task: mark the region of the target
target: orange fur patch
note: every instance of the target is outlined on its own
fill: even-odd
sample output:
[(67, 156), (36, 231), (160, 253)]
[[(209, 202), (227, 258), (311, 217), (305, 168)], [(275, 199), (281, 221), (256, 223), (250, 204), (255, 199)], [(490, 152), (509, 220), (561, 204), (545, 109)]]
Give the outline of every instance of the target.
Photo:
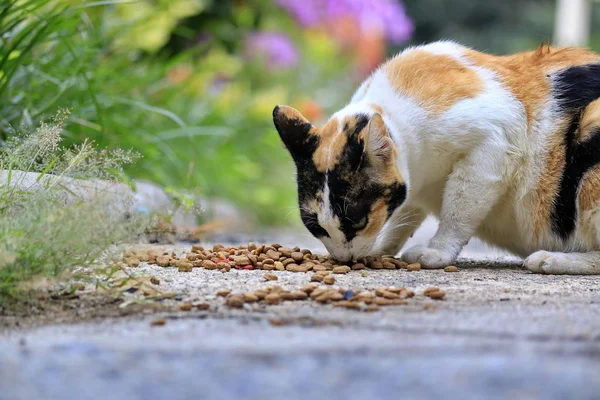
[(315, 130), (315, 134), (319, 134), (320, 138), (319, 146), (315, 151), (313, 155), (313, 161), (316, 167), (319, 172), (325, 172), (337, 163), (347, 140), (346, 135), (338, 133), (339, 124), (337, 119), (330, 119), (323, 128)]
[(588, 105), (585, 109), (580, 122), (579, 134), (577, 140), (581, 142), (586, 141), (589, 137), (596, 129), (600, 127), (600, 99), (597, 99)]
[(423, 107), (433, 113), (438, 114), (443, 112), (461, 100), (474, 97), (483, 91), (484, 84), (475, 71), (462, 64), (452, 57), (447, 55), (438, 55), (422, 50), (414, 50), (395, 57), (385, 64), (383, 68), (391, 84), (397, 92), (415, 99)]
[(558, 194), (560, 181), (565, 164), (566, 150), (564, 144), (564, 133), (569, 125), (569, 121), (565, 120), (560, 123), (555, 131), (550, 138), (548, 144), (548, 150), (544, 163), (544, 169), (535, 189), (535, 199), (532, 212), (534, 231), (534, 235), (536, 240), (541, 238), (544, 233), (548, 231), (550, 222), (551, 215), (554, 205), (554, 201)]
[(379, 199), (372, 205), (369, 216), (369, 221), (366, 227), (362, 230), (360, 234), (369, 236), (376, 235), (381, 229), (385, 222), (387, 218), (387, 203), (383, 199)]
[(550, 83), (546, 76), (547, 74), (570, 66), (586, 64), (600, 61), (600, 56), (586, 49), (578, 48), (552, 48), (547, 45), (541, 45), (537, 50), (506, 56), (495, 56), (471, 50), (466, 50), (466, 56), (473, 62), (479, 66), (489, 70), (495, 72), (504, 84), (523, 105), (525, 110), (528, 123), (532, 122), (544, 105), (550, 93)]
[(582, 179), (578, 196), (578, 207), (580, 214), (590, 210), (597, 206), (597, 205), (600, 200), (600, 166), (596, 166), (588, 171)]

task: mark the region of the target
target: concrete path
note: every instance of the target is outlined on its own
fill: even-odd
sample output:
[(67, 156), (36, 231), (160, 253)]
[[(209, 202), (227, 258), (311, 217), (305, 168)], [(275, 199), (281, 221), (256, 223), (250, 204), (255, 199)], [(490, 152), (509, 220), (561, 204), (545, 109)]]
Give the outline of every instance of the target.
[[(142, 266), (140, 272), (158, 275), (162, 285), (184, 292), (184, 300), (211, 302), (211, 311), (168, 312), (166, 326), (150, 327), (155, 315), (66, 326), (49, 326), (29, 331), (9, 332), (0, 337), (0, 399), (252, 399), (395, 399), (400, 398), (431, 399), (592, 399), (600, 397), (600, 379), (596, 378), (600, 364), (600, 293), (597, 277), (549, 276), (532, 274), (519, 268), (515, 259), (494, 251), (474, 241), (465, 252), (466, 260), (457, 274), (440, 271), (369, 271), (366, 277), (354, 271), (337, 279), (341, 287), (370, 288), (381, 286), (405, 286), (418, 292), (408, 305), (384, 308), (378, 313), (362, 313), (309, 302), (288, 302), (278, 306), (230, 310), (213, 294), (218, 287), (229, 287), (237, 291), (254, 289), (265, 285), (262, 271), (234, 271), (227, 273), (197, 269), (187, 274), (175, 273), (173, 268)], [(445, 300), (436, 302), (433, 310), (424, 310), (424, 305), (433, 302), (420, 294), (428, 286), (439, 286), (448, 292)], [(308, 274), (279, 272), (279, 286), (294, 287), (308, 282)], [(279, 236), (276, 240), (284, 245), (305, 243), (314, 249), (318, 245), (302, 234), (291, 237)], [(435, 225), (429, 224), (413, 238), (418, 242), (431, 235)]]

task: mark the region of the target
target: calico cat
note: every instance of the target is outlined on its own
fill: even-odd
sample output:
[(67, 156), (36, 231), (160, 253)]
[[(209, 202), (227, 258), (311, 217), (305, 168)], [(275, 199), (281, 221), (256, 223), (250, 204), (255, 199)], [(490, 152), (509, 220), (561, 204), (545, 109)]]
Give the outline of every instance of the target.
[(334, 114), (322, 128), (316, 128), (292, 107), (276, 106), (273, 112), (274, 125), (297, 167), (298, 198), (302, 220), (310, 232), (322, 241), (332, 256), (342, 261), (380, 254), (396, 254), (429, 213), (441, 220), (437, 231), (427, 246), (416, 246), (405, 251), (401, 257), (409, 263), (420, 262), (424, 268), (441, 268), (451, 264), (472, 236), (523, 257), (525, 267), (536, 272), (559, 274), (600, 274), (600, 56), (583, 48), (553, 48), (544, 44), (534, 51), (507, 56), (488, 55), (452, 42), (442, 41), (405, 50), (379, 67), (359, 88), (348, 105)]

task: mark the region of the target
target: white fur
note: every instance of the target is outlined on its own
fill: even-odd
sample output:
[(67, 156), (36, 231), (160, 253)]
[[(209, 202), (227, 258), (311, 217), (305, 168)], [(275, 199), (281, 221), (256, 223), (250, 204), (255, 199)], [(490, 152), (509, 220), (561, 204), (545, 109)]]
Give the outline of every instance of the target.
[[(401, 208), (396, 211), (377, 238), (356, 237), (356, 241), (344, 244), (343, 235), (336, 228), (330, 211), (319, 216), (319, 221), (332, 237), (323, 241), (333, 256), (345, 259), (376, 253), (396, 252), (429, 213), (441, 219), (438, 230), (428, 245), (409, 249), (402, 257), (409, 262), (419, 262), (429, 268), (440, 268), (452, 263), (471, 237), (478, 236), (489, 243), (525, 256), (543, 248), (559, 251), (581, 250), (588, 251), (598, 249), (599, 238), (585, 239), (578, 231), (567, 245), (550, 232), (535, 240), (530, 210), (536, 200), (533, 191), (542, 173), (549, 135), (554, 131), (559, 117), (553, 99), (547, 98), (547, 106), (537, 121), (528, 125), (523, 106), (492, 72), (469, 62), (464, 55), (465, 47), (445, 40), (418, 48), (437, 54), (449, 55), (475, 71), (484, 83), (484, 90), (477, 97), (460, 101), (439, 115), (433, 116), (411, 99), (394, 90), (382, 69), (377, 71), (357, 90), (350, 104), (332, 116), (341, 120), (346, 116), (360, 113), (373, 114), (371, 103), (384, 109), (383, 117), (399, 153), (397, 166), (408, 187), (407, 199)], [(555, 253), (537, 252), (527, 259), (526, 266), (535, 271), (558, 273), (593, 273), (600, 268), (578, 258)], [(405, 223), (407, 214), (414, 214), (414, 223)], [(600, 218), (595, 215), (596, 226), (600, 227)], [(415, 49), (404, 50), (403, 55)]]

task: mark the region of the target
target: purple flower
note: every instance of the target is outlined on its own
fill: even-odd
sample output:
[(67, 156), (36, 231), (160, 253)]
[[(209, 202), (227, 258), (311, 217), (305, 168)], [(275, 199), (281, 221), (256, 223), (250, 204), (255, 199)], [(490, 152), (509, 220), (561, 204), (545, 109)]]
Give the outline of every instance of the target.
[(259, 32), (251, 34), (246, 43), (246, 54), (250, 57), (262, 57), (266, 62), (269, 67), (274, 69), (281, 68), (289, 68), (295, 66), (299, 60), (299, 55), (295, 46), (289, 38), (284, 34), (280, 33)]
[(351, 17), (357, 21), (361, 31), (381, 31), (386, 39), (394, 43), (400, 43), (409, 40), (414, 30), (414, 26), (411, 20), (406, 14), (403, 5), (397, 0), (277, 0), (278, 4), (285, 9), (303, 26), (312, 26), (322, 23), (330, 23), (342, 17)]

